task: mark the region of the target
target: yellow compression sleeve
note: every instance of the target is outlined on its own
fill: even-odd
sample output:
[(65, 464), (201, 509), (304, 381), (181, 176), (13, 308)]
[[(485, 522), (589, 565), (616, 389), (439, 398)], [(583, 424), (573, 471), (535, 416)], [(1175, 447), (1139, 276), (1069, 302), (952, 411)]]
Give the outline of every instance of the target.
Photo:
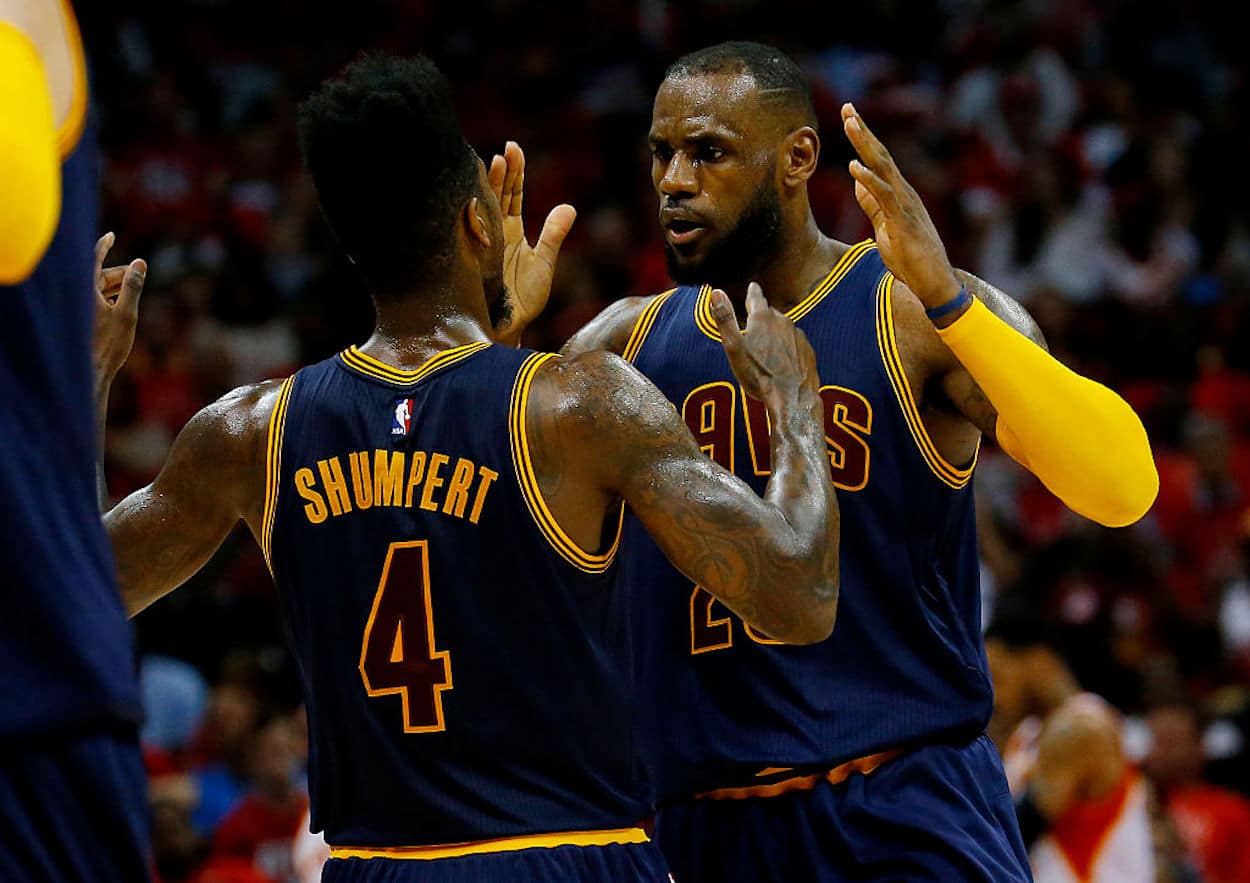
[(60, 201), (60, 160), (50, 95), (42, 63), (37, 51), (25, 34), (7, 22), (0, 21), (0, 105), (0, 284), (15, 284), (23, 280), (34, 270), (51, 240), (59, 219)]
[(1126, 401), (1105, 386), (1078, 375), (994, 314), (976, 299), (970, 308), (952, 324), (937, 332), (998, 411), (996, 434), (999, 445), (1075, 512), (1112, 528), (1132, 524), (1148, 511), (1158, 491), (1159, 481), (1145, 427)]

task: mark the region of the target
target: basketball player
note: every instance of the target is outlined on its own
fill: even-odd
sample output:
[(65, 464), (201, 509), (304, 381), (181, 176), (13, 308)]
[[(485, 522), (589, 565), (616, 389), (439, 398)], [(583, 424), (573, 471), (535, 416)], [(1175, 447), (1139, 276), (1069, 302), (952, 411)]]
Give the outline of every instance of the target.
[[(650, 793), (637, 763), (625, 660), (626, 606), (616, 587), (616, 551), (626, 502), (679, 568), (761, 629), (803, 644), (827, 638), (836, 612), (838, 515), (825, 454), (813, 353), (801, 334), (753, 288), (745, 335), (726, 299), (714, 304), (739, 381), (766, 405), (776, 472), (762, 497), (703, 455), (670, 404), (625, 361), (603, 352), (568, 360), (491, 343), (500, 306), (505, 305), (503, 211), (482, 165), (462, 138), (444, 78), (427, 59), (363, 58), (317, 91), (299, 110), (301, 144), (326, 217), (371, 289), (378, 320), (370, 341), (288, 378), (238, 390), (198, 414), (180, 434), (160, 475), (105, 516), (127, 605), (138, 611), (198, 571), (240, 518), (250, 527), (275, 577), (303, 684), (310, 729), (312, 822), (332, 847), (325, 880), (667, 880), (663, 860), (636, 823), (650, 812)], [(507, 211), (520, 215), (520, 179), (513, 177)]]
[[(96, 439), (92, 406), (92, 246), (97, 226), (97, 152), (93, 128), (88, 124), (86, 72), (77, 24), (68, 3), (51, 0), (0, 0), (0, 307), (0, 493), (7, 509), (0, 545), (4, 606), (0, 621), (0, 878), (6, 880), (136, 881), (149, 877), (146, 785), (137, 736), (141, 714), (131, 635), (113, 577), (113, 564), (99, 516), (95, 485)], [(114, 270), (103, 283), (104, 294), (131, 299), (142, 281), (142, 263)]]
[(633, 362), (676, 405), (703, 451), (759, 489), (775, 468), (766, 451), (770, 419), (753, 395), (734, 380), (720, 351), (724, 337), (713, 312), (713, 286), (725, 289), (741, 315), (748, 281), (760, 279), (771, 300), (807, 333), (817, 353), (829, 457), (843, 512), (842, 572), (846, 588), (838, 633), (819, 646), (787, 647), (777, 635), (741, 622), (698, 583), (672, 568), (636, 522), (628, 518), (622, 549), (630, 597), (637, 600), (635, 654), (654, 718), (644, 729), (659, 790), (658, 840), (678, 881), (1025, 880), (1028, 867), (998, 754), (984, 732), (992, 706), (982, 644), (971, 476), (981, 435), (987, 434), (1076, 511), (1106, 525), (1130, 525), (1150, 507), (1158, 485), (1149, 444), (1139, 419), (1120, 397), (1053, 360), (1027, 312), (999, 291), (952, 268), (923, 204), (853, 107), (843, 107), (844, 131), (860, 157), (851, 165), (857, 199), (873, 224), (876, 240), (847, 245), (822, 235), (813, 218), (806, 189), (821, 151), (810, 94), (799, 68), (779, 51), (755, 43), (729, 43), (698, 51), (672, 64), (656, 94), (649, 140), (669, 272), (680, 287), (656, 296), (619, 300), (568, 342), (566, 356), (606, 348)]
[(1122, 723), (1118, 712), (1095, 693), (1082, 692), (1063, 659), (1047, 644), (1035, 620), (1013, 615), (996, 621), (985, 637), (986, 653), (994, 688), (994, 711), (989, 730), (1000, 747), (1030, 863), (1037, 883), (1118, 883), (1129, 880), (1155, 881), (1155, 850), (1150, 789), (1145, 779), (1126, 759), (1122, 745)]

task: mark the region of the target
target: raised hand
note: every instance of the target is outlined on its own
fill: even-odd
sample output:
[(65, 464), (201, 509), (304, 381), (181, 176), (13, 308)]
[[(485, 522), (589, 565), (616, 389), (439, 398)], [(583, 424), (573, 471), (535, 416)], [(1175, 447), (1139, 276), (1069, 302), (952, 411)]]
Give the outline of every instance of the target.
[(819, 384), (814, 352), (804, 333), (784, 314), (770, 307), (758, 283), (749, 284), (746, 302), (747, 318), (745, 330), (740, 329), (732, 304), (726, 294), (719, 289), (712, 291), (711, 306), (732, 370), (747, 394), (774, 409), (804, 388), (816, 394)]
[(508, 141), (503, 155), (494, 155), (488, 170), (488, 179), (501, 205), (505, 243), (504, 280), (512, 296), (512, 314), (506, 325), (495, 329), (496, 340), (517, 345), (521, 333), (545, 308), (550, 292), (558, 253), (576, 218), (576, 210), (569, 204), (558, 205), (548, 214), (536, 243), (532, 247), (526, 239), (522, 214), (525, 162), (524, 152), (516, 142)]
[(882, 259), (894, 276), (906, 284), (928, 309), (936, 307), (956, 297), (961, 289), (938, 233), (920, 197), (902, 175), (886, 148), (869, 129), (851, 103), (845, 103), (841, 111), (844, 130), (859, 158), (850, 163), (850, 172), (855, 180), (855, 198), (871, 222)]
[(111, 231), (100, 238), (95, 245), (95, 284), (96, 316), (93, 343), (93, 356), (97, 385), (109, 385), (128, 357), (133, 345), (137, 323), (139, 299), (143, 288), (147, 266), (143, 259), (136, 259), (125, 266), (103, 267), (104, 259), (116, 239)]

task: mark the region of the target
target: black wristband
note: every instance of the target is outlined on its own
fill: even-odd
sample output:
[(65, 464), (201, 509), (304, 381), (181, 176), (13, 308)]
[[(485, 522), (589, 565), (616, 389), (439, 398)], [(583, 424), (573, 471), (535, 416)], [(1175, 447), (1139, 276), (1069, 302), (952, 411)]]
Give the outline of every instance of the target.
[(1034, 802), (1027, 788), (1023, 795), (1014, 802), (1017, 819), (1026, 850), (1030, 849), (1035, 841), (1049, 829), (1051, 822), (1043, 815)]

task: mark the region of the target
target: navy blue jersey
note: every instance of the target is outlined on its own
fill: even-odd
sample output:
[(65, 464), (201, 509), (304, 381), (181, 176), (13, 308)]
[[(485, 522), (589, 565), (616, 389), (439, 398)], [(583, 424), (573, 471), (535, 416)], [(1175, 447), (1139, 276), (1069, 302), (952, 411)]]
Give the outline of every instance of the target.
[[(662, 800), (716, 789), (755, 785), (911, 744), (980, 734), (993, 705), (980, 634), (978, 568), (970, 465), (960, 469), (942, 460), (924, 429), (903, 373), (893, 331), (890, 298), (893, 282), (871, 241), (852, 247), (811, 294), (788, 312), (812, 342), (817, 358), (829, 454), (841, 512), (841, 592), (837, 624), (831, 638), (815, 646), (782, 646), (749, 627), (674, 569), (634, 517), (628, 517), (623, 542), (623, 583), (634, 604), (637, 666), (653, 718), (645, 727)], [(768, 414), (762, 404), (745, 396), (730, 370), (711, 311), (709, 288), (681, 287), (654, 300), (640, 318), (625, 353), (675, 404), (704, 452), (762, 492), (770, 475)]]
[[(111, 551), (101, 522), (96, 491), (97, 445), (91, 355), (94, 314), (93, 247), (97, 236), (98, 152), (91, 126), (82, 131), (86, 99), (81, 63), (79, 92), (62, 136), (60, 221), (46, 254), (26, 281), (0, 289), (0, 490), (7, 511), (0, 540), (0, 579), (5, 584), (0, 622), (0, 738), (119, 721), (138, 722), (140, 709), (131, 633), (116, 587)], [(71, 21), (69, 29), (81, 62), (81, 50)]]
[(314, 829), (323, 828), (328, 842), (338, 847), (443, 844), (560, 831), (615, 829), (633, 825), (647, 813), (648, 797), (633, 741), (625, 664), (627, 650), (614, 561), (622, 517), (609, 517), (603, 551), (581, 549), (560, 529), (546, 508), (530, 465), (523, 424), (530, 380), (548, 356), (480, 343), (444, 351), (417, 371), (395, 370), (352, 349), (297, 373), (281, 390), (270, 429), (270, 481), (262, 540), (284, 605), (290, 641), (303, 681), (311, 740), (310, 785)]

